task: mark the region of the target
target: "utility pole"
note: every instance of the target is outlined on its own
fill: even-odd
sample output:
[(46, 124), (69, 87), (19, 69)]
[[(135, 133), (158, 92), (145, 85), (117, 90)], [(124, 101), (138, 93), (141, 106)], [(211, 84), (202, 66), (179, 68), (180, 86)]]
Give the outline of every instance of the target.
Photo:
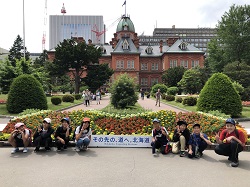
[(25, 54), (26, 50), (25, 47), (26, 49), (25, 44), (25, 19), (24, 6), (25, 8), (24, 4), (24, 0), (23, 1), (23, 37), (24, 51), (24, 55), (23, 53), (24, 59), (24, 63), (26, 60)]

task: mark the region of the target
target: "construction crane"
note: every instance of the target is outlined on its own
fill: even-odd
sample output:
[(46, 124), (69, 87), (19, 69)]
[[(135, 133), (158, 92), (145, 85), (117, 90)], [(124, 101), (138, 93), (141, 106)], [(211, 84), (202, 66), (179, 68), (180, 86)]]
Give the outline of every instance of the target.
[(47, 0), (45, 0), (44, 16), (44, 27), (43, 31), (42, 44), (42, 51), (46, 50), (45, 49), (46, 39), (46, 32), (47, 18)]

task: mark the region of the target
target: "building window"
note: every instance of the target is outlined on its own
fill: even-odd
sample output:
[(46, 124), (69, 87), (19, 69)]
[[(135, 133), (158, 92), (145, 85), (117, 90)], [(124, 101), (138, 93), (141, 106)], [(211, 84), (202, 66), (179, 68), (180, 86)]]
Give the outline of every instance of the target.
[(170, 60), (170, 68), (178, 67), (177, 66), (177, 60)]
[(156, 85), (154, 84), (158, 84), (158, 78), (151, 78), (151, 86)]
[(141, 70), (148, 70), (148, 66), (147, 63), (142, 63), (141, 66)]
[(192, 60), (192, 65), (191, 63), (192, 68), (197, 67), (195, 66), (199, 66), (199, 60)]
[(122, 60), (118, 60), (116, 63), (116, 68), (119, 69), (124, 69), (124, 61)]
[(122, 45), (123, 50), (128, 50), (129, 48), (129, 44), (127, 40), (125, 39)]
[(148, 84), (148, 78), (141, 78), (141, 85), (143, 86), (147, 86)]
[(131, 61), (127, 61), (127, 69), (134, 69), (134, 60), (129, 60)]
[(151, 70), (158, 70), (158, 63), (152, 63), (151, 66)]
[(188, 68), (188, 61), (186, 60), (182, 60), (181, 62), (181, 66), (185, 68)]

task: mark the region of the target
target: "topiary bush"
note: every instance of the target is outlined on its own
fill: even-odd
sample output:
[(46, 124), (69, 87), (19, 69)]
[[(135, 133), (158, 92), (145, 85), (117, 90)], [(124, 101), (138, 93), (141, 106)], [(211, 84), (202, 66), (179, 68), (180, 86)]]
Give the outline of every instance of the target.
[(170, 95), (176, 95), (178, 93), (179, 89), (176, 87), (171, 87), (167, 88), (167, 94)]
[(111, 89), (111, 104), (116, 108), (125, 108), (129, 106), (134, 106), (138, 99), (138, 95), (136, 93), (136, 87), (135, 80), (125, 73), (126, 74), (121, 74), (117, 80), (112, 84)]
[(62, 100), (64, 102), (69, 102), (73, 103), (75, 98), (74, 97), (73, 95), (65, 94), (67, 95), (63, 95)]
[(80, 94), (74, 94), (74, 96), (76, 100), (80, 100), (82, 97), (82, 95)]
[(164, 94), (167, 92), (167, 86), (163, 84), (155, 84), (151, 89), (151, 90), (150, 94), (155, 97), (155, 93), (159, 90), (157, 89), (160, 89), (161, 93)]
[(228, 76), (222, 73), (215, 73), (206, 83), (200, 93), (197, 105), (197, 110), (206, 112), (209, 111), (217, 110), (221, 112), (232, 116), (233, 117), (237, 117), (241, 115), (242, 110), (242, 106), (241, 99), (239, 95), (233, 86), (231, 81)]
[(20, 113), (24, 110), (29, 109), (39, 109), (43, 110), (48, 108), (46, 96), (41, 84), (34, 76), (30, 75), (23, 74), (14, 79), (10, 87), (10, 90), (8, 95), (7, 104), (6, 102), (7, 110), (11, 113)]
[(175, 96), (171, 95), (166, 95), (165, 98), (167, 101), (174, 101), (175, 100)]
[(57, 105), (61, 104), (62, 102), (62, 98), (58, 96), (54, 96), (50, 98), (52, 99), (51, 100), (52, 104)]
[(184, 104), (182, 105), (195, 106), (197, 103), (197, 98), (195, 97), (188, 97), (184, 98), (184, 99), (182, 103)]
[(179, 103), (182, 103), (183, 101), (184, 100), (180, 97), (176, 97), (175, 101)]

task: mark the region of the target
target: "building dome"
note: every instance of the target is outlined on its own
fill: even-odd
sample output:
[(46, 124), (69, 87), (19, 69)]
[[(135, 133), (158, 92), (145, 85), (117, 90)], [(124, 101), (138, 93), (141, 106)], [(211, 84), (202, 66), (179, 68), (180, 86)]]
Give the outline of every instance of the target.
[(125, 17), (124, 15), (120, 21), (117, 26), (116, 32), (125, 31), (135, 32), (134, 24), (133, 23), (130, 19), (129, 17)]

